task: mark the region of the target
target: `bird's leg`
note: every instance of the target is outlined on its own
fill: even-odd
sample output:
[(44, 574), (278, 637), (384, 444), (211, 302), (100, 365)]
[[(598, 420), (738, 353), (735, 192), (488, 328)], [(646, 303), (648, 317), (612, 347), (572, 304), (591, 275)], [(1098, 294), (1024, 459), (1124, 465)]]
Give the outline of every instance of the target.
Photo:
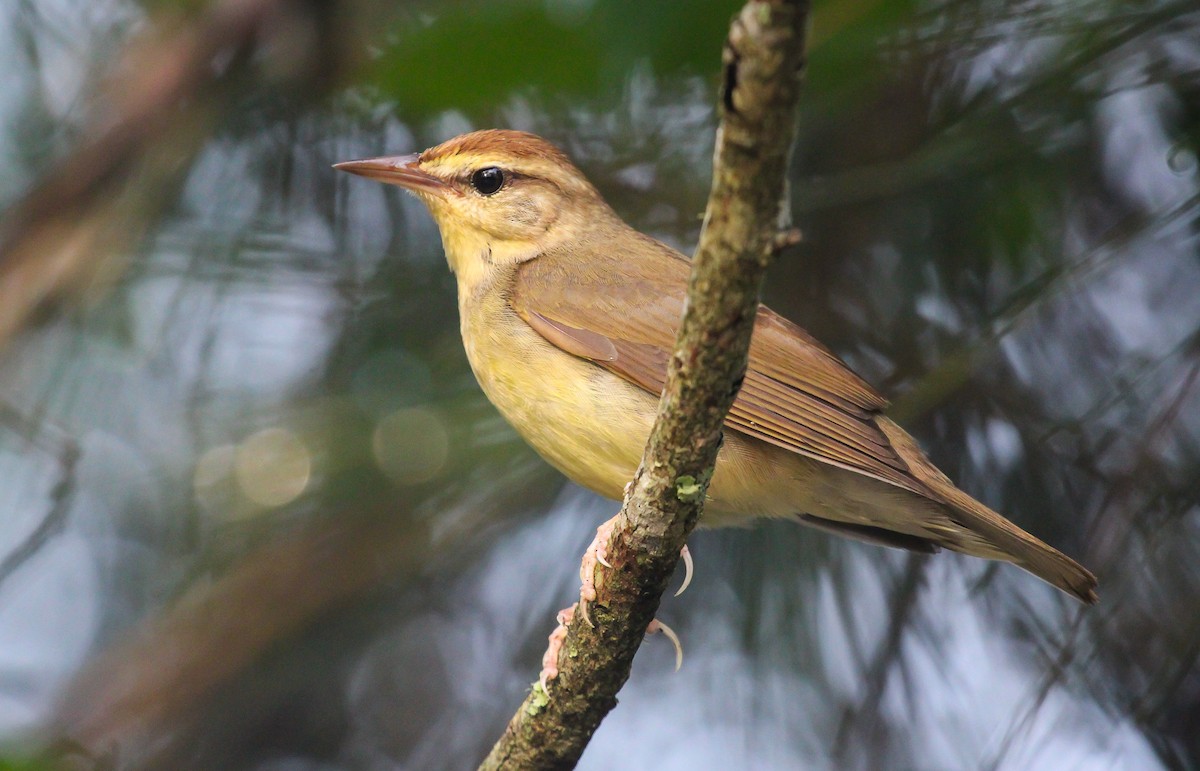
[[(549, 681), (555, 679), (559, 673), (558, 660), (567, 635), (567, 626), (573, 619), (578, 603), (560, 611), (557, 615), (558, 624), (548, 639), (548, 646), (543, 656), (542, 669), (539, 675), (539, 683), (544, 693), (548, 694)], [(683, 649), (678, 635), (668, 626), (655, 618), (648, 626), (646, 632), (647, 637), (660, 632), (672, 642), (676, 654), (675, 671), (679, 671), (683, 661)]]
[(588, 614), (589, 604), (597, 598), (596, 566), (599, 564), (611, 569), (612, 565), (606, 559), (607, 543), (616, 521), (616, 516), (597, 528), (596, 535), (585, 551), (580, 568), (581, 585), (579, 602), (560, 611), (557, 615), (558, 625), (549, 637), (547, 649), (543, 656), (543, 667), (539, 676), (539, 681), (544, 691), (548, 693), (548, 682), (557, 677), (559, 655), (567, 634), (567, 626), (573, 619), (577, 608), (589, 627), (595, 627)]
[(590, 627), (594, 627), (588, 612), (589, 605), (597, 598), (596, 566), (599, 564), (611, 569), (612, 565), (606, 560), (608, 540), (618, 518), (614, 517), (600, 525), (597, 529), (595, 537), (586, 550), (580, 566), (580, 572), (581, 584), (579, 605), (582, 617)]
[(559, 671), (558, 664), (560, 652), (567, 635), (567, 626), (573, 619), (578, 603), (560, 611), (557, 615), (558, 625), (548, 638), (548, 647), (543, 656), (543, 666), (539, 676), (539, 682), (544, 693), (548, 693), (548, 681), (557, 677)]
[[(596, 536), (586, 550), (580, 566), (581, 585), (579, 602), (557, 613), (558, 625), (549, 637), (547, 649), (543, 656), (543, 667), (539, 676), (539, 682), (543, 690), (548, 693), (548, 683), (557, 677), (559, 656), (567, 634), (567, 626), (573, 619), (577, 610), (588, 625), (595, 627), (588, 613), (589, 604), (597, 599), (597, 564), (612, 569), (612, 565), (607, 561), (607, 545), (616, 521), (616, 516), (597, 528)], [(682, 666), (683, 651), (679, 637), (671, 628), (654, 618), (647, 628), (646, 634), (651, 635), (660, 632), (671, 641), (676, 653), (676, 672)], [(680, 594), (689, 586), (693, 572), (692, 558), (686, 544), (680, 552), (685, 564), (685, 578), (675, 597)]]
[[(612, 569), (612, 565), (607, 560), (607, 544), (616, 520), (615, 516), (597, 528), (596, 536), (586, 550), (580, 568), (581, 585), (580, 594), (580, 608), (582, 616), (589, 626), (594, 626), (588, 612), (588, 605), (597, 598), (596, 564)], [(685, 571), (684, 581), (674, 595), (678, 597), (687, 589), (691, 582), (694, 570), (693, 560), (686, 544), (681, 549), (680, 556), (684, 563)]]

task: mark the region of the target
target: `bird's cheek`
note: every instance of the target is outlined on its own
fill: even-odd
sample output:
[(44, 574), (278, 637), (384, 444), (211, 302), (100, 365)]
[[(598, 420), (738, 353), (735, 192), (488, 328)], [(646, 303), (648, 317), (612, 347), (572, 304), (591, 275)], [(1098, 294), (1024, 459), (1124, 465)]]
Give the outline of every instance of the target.
[(502, 208), (498, 211), (499, 215), (489, 229), (495, 236), (506, 240), (519, 241), (534, 240), (547, 229), (547, 223), (553, 221), (554, 216), (536, 197), (528, 195), (514, 196), (503, 202)]

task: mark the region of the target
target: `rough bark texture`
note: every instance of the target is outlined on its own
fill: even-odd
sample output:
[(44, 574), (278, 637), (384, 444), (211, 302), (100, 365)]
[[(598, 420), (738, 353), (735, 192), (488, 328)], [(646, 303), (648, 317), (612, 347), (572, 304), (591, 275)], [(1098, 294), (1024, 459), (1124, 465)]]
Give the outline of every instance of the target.
[(794, 138), (795, 116), (809, 3), (801, 0), (749, 1), (732, 23), (724, 52), (724, 76), (712, 187), (688, 291), (688, 300), (656, 421), (640, 467), (625, 500), (606, 555), (613, 567), (596, 570), (598, 597), (591, 610), (594, 629), (575, 614), (560, 659), (560, 672), (547, 694), (536, 685), (480, 768), (485, 769), (544, 769), (573, 767), (628, 677), (631, 664), (679, 558), (679, 552), (697, 522), (720, 444), (722, 425), (744, 375), (761, 282), (773, 253), (792, 236), (779, 233), (788, 156)]

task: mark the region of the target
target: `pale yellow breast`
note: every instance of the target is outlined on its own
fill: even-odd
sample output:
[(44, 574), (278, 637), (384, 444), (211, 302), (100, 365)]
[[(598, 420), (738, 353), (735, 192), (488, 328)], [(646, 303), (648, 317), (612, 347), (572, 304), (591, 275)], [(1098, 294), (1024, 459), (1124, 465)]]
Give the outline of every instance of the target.
[(497, 292), (460, 298), (461, 329), (468, 360), (483, 391), (515, 429), (546, 460), (577, 483), (609, 498), (618, 498), (636, 470), (653, 420), (656, 401), (651, 395), (584, 360), (572, 356), (551, 345), (519, 318)]

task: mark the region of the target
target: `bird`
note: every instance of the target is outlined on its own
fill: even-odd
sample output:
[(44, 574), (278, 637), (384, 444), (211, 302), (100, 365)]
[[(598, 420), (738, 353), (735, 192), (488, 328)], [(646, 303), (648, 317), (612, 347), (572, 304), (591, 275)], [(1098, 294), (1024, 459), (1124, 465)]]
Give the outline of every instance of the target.
[[(504, 128), (465, 133), (419, 153), (340, 162), (333, 168), (404, 188), (423, 202), (437, 224), (448, 263), (456, 278), (461, 334), (468, 362), (485, 395), (521, 436), (546, 461), (575, 482), (607, 498), (620, 499), (637, 468), (652, 426), (685, 302), (690, 262), (683, 254), (626, 224), (563, 151), (538, 135)], [(887, 400), (832, 352), (797, 325), (761, 304), (756, 317), (745, 378), (724, 424), (724, 435), (699, 527), (741, 526), (759, 518), (787, 518), (836, 535), (927, 554), (944, 549), (1013, 564), (1089, 605), (1098, 601), (1096, 578), (1089, 570), (962, 491), (927, 458), (915, 439), (886, 415)]]

